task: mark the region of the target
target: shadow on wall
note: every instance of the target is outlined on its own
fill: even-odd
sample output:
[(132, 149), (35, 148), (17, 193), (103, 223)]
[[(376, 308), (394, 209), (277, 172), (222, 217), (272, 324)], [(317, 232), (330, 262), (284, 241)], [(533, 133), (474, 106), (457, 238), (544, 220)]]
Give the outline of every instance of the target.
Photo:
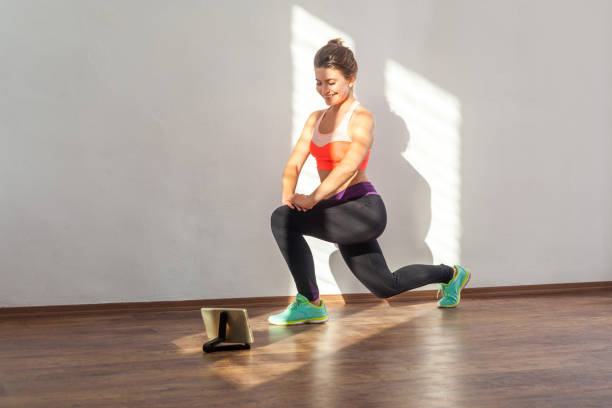
[[(387, 231), (379, 239), (388, 264), (392, 272), (407, 263), (440, 264), (460, 263), (460, 185), (461, 179), (459, 161), (460, 148), (459, 129), (461, 118), (458, 99), (394, 61), (386, 60), (384, 67), (376, 66), (374, 72), (378, 75), (383, 71), (384, 95), (385, 103), (380, 105), (390, 107), (374, 115), (378, 118), (373, 151), (378, 159), (379, 166), (372, 165), (370, 175), (386, 203), (388, 215)], [(341, 254), (337, 251), (330, 256), (330, 267), (337, 281), (348, 282), (341, 270), (348, 271), (343, 265)], [(384, 171), (385, 177), (377, 176), (377, 169), (379, 175)]]

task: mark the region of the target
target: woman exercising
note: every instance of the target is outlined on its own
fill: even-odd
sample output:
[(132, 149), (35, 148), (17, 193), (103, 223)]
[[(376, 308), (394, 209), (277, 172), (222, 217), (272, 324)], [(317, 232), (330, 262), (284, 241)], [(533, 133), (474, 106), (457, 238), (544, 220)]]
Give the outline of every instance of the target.
[[(333, 39), (315, 53), (314, 64), (317, 91), (330, 108), (313, 112), (309, 117), (285, 167), (282, 178), (282, 205), (271, 214), (271, 228), (281, 252), (293, 276), (298, 292), (296, 299), (280, 314), (269, 316), (268, 323), (282, 325), (324, 322), (328, 320), (325, 304), (319, 297), (312, 254), (303, 235), (311, 236), (337, 244), (343, 258), (354, 275), (378, 298), (387, 298), (427, 284), (440, 283), (441, 298), (438, 302), (439, 307), (452, 308), (459, 304), (461, 291), (470, 279), (470, 272), (458, 265), (452, 267), (442, 264), (438, 266), (417, 264), (405, 266), (392, 273), (388, 267), (376, 239), (381, 235), (386, 226), (387, 217), (384, 203), (365, 173), (370, 155), (375, 125), (374, 116), (352, 96), (357, 72), (357, 63), (351, 50), (343, 45), (341, 39)], [(310, 153), (315, 157), (321, 183), (310, 195), (294, 194), (301, 169)]]

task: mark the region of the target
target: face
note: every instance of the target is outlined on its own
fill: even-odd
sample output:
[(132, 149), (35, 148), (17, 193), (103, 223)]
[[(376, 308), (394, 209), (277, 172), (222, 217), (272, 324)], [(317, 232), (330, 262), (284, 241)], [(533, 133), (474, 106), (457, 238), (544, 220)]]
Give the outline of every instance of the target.
[(315, 68), (316, 87), (317, 91), (324, 99), (327, 105), (336, 105), (341, 103), (350, 96), (353, 84), (355, 79), (352, 76), (348, 81), (344, 76), (341, 71), (334, 68), (322, 68)]

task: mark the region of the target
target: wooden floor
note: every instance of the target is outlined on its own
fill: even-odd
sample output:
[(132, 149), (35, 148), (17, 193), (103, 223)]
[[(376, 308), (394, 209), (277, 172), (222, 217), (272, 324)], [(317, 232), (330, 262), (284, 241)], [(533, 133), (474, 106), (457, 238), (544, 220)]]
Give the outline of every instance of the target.
[(206, 339), (199, 311), (90, 313), (81, 315), (3, 318), (0, 324), (0, 407), (377, 407), (612, 407), (612, 291), (602, 291), (577, 294), (464, 299), (458, 309), (438, 310), (434, 300), (424, 303), (328, 304), (329, 321), (325, 324), (288, 327), (268, 326), (267, 316), (283, 308), (249, 308), (255, 339), (252, 350), (203, 354), (201, 347)]

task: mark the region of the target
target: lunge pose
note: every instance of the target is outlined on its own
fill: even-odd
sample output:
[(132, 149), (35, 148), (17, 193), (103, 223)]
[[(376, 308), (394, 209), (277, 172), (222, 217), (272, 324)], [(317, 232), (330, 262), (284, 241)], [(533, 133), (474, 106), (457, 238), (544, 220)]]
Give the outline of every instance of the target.
[[(407, 265), (391, 273), (376, 239), (383, 233), (387, 221), (386, 210), (382, 199), (365, 174), (372, 146), (375, 123), (373, 115), (354, 98), (353, 89), (357, 72), (357, 63), (351, 50), (343, 45), (340, 39), (334, 39), (315, 53), (314, 64), (317, 91), (329, 106), (327, 110), (315, 111), (310, 115), (287, 163), (282, 178), (282, 205), (271, 214), (272, 232), (294, 279), (298, 292), (296, 299), (280, 314), (269, 316), (268, 321), (273, 324), (284, 325), (307, 323), (321, 323), (328, 320), (325, 304), (319, 296), (312, 253), (303, 236), (311, 236), (337, 244), (344, 260), (354, 275), (377, 297), (386, 298), (427, 284), (440, 283), (441, 298), (438, 302), (439, 307), (456, 307), (460, 301), (460, 292), (470, 279), (470, 272), (458, 265)], [(315, 157), (321, 183), (310, 195), (294, 194), (299, 174), (310, 153)]]

